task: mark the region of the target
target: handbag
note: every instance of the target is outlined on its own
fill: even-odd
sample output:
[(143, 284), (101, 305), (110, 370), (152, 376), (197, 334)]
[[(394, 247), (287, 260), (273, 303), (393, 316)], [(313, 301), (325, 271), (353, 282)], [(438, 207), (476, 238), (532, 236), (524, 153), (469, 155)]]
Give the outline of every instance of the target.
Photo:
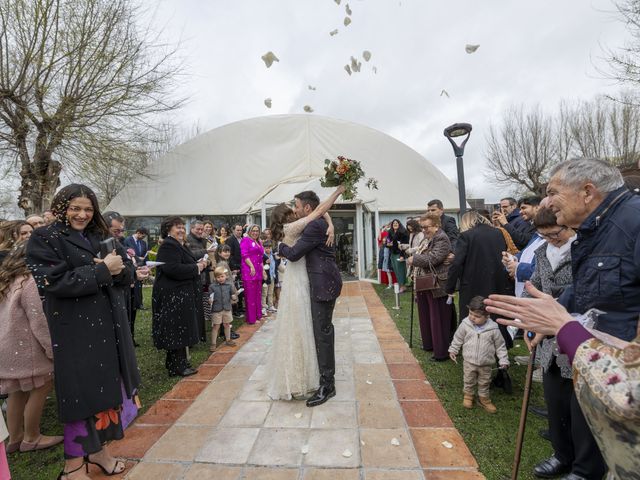
[[(430, 272), (422, 275), (415, 275), (415, 291), (420, 292), (433, 290), (439, 287), (437, 274), (436, 274), (429, 260), (429, 268)], [(428, 243), (421, 249), (416, 253), (423, 253), (428, 247)]]

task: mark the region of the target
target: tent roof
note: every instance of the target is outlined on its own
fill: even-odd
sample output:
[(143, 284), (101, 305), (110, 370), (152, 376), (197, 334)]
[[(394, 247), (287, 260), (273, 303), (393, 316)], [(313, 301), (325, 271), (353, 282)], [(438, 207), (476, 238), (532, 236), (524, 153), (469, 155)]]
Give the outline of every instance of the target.
[(320, 189), (318, 179), (324, 175), (324, 159), (343, 155), (360, 161), (367, 176), (378, 179), (379, 190), (368, 190), (363, 184), (359, 186), (358, 200), (365, 202), (375, 200), (380, 211), (394, 212), (424, 210), (427, 199), (440, 198), (446, 208), (455, 208), (458, 200), (457, 188), (434, 166), (414, 150), (384, 133), (362, 125), (317, 115), (294, 114), (252, 118), (213, 129), (177, 147), (149, 166), (144, 176), (137, 177), (115, 197), (107, 208), (129, 216), (195, 215), (202, 214), (229, 215), (246, 213), (259, 208), (263, 199), (270, 204), (291, 200), (294, 194), (312, 185), (322, 199), (331, 189)]

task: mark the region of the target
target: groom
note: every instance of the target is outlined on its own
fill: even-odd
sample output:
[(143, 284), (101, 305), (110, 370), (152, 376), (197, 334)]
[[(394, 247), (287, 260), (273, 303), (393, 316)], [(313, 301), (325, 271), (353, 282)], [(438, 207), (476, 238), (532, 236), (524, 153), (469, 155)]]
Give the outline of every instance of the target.
[[(335, 385), (335, 378), (334, 329), (332, 322), (333, 309), (337, 298), (340, 294), (342, 286), (342, 279), (336, 263), (334, 248), (326, 245), (328, 224), (322, 217), (308, 223), (301, 236), (293, 247), (280, 243), (279, 254), (291, 261), (296, 261), (306, 256), (306, 265), (310, 286), (311, 310), (320, 377), (319, 388), (306, 403), (308, 407), (313, 407), (324, 403), (336, 394)], [(306, 191), (296, 194), (294, 211), (299, 218), (308, 216), (319, 204), (319, 199), (316, 193), (312, 191)]]

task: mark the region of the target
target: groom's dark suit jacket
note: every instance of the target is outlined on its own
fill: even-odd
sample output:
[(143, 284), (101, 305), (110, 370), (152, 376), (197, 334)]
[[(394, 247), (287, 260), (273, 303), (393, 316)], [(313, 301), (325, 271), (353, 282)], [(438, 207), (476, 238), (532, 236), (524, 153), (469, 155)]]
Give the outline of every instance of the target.
[(280, 243), (279, 250), (280, 255), (292, 261), (296, 261), (305, 256), (306, 260), (306, 266), (309, 278), (311, 299), (315, 301), (330, 301), (336, 299), (340, 294), (342, 286), (342, 281), (335, 257), (335, 248), (326, 246), (326, 233), (328, 226), (326, 221), (321, 218), (310, 222), (305, 228), (301, 236), (293, 247)]

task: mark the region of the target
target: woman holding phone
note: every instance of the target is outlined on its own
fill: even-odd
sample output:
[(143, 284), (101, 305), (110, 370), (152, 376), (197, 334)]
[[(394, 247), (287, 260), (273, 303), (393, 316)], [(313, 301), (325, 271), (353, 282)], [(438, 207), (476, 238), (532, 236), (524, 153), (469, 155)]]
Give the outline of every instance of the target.
[(108, 253), (100, 255), (101, 242), (109, 236), (108, 228), (100, 212), (97, 199), (93, 191), (84, 185), (72, 184), (61, 189), (53, 199), (52, 208), (56, 221), (52, 224), (38, 229), (30, 238), (27, 249), (27, 260), (40, 294), (52, 341), (55, 376), (54, 380), (60, 420), (64, 425), (64, 444), (65, 466), (58, 479), (77, 479), (88, 478), (83, 470), (88, 471), (87, 463), (95, 464), (108, 476), (125, 470), (125, 463), (114, 458), (103, 446), (105, 442), (123, 438), (125, 429), (137, 415), (137, 388), (140, 381), (122, 287), (129, 287), (133, 281), (134, 268), (122, 247), (118, 245)]

